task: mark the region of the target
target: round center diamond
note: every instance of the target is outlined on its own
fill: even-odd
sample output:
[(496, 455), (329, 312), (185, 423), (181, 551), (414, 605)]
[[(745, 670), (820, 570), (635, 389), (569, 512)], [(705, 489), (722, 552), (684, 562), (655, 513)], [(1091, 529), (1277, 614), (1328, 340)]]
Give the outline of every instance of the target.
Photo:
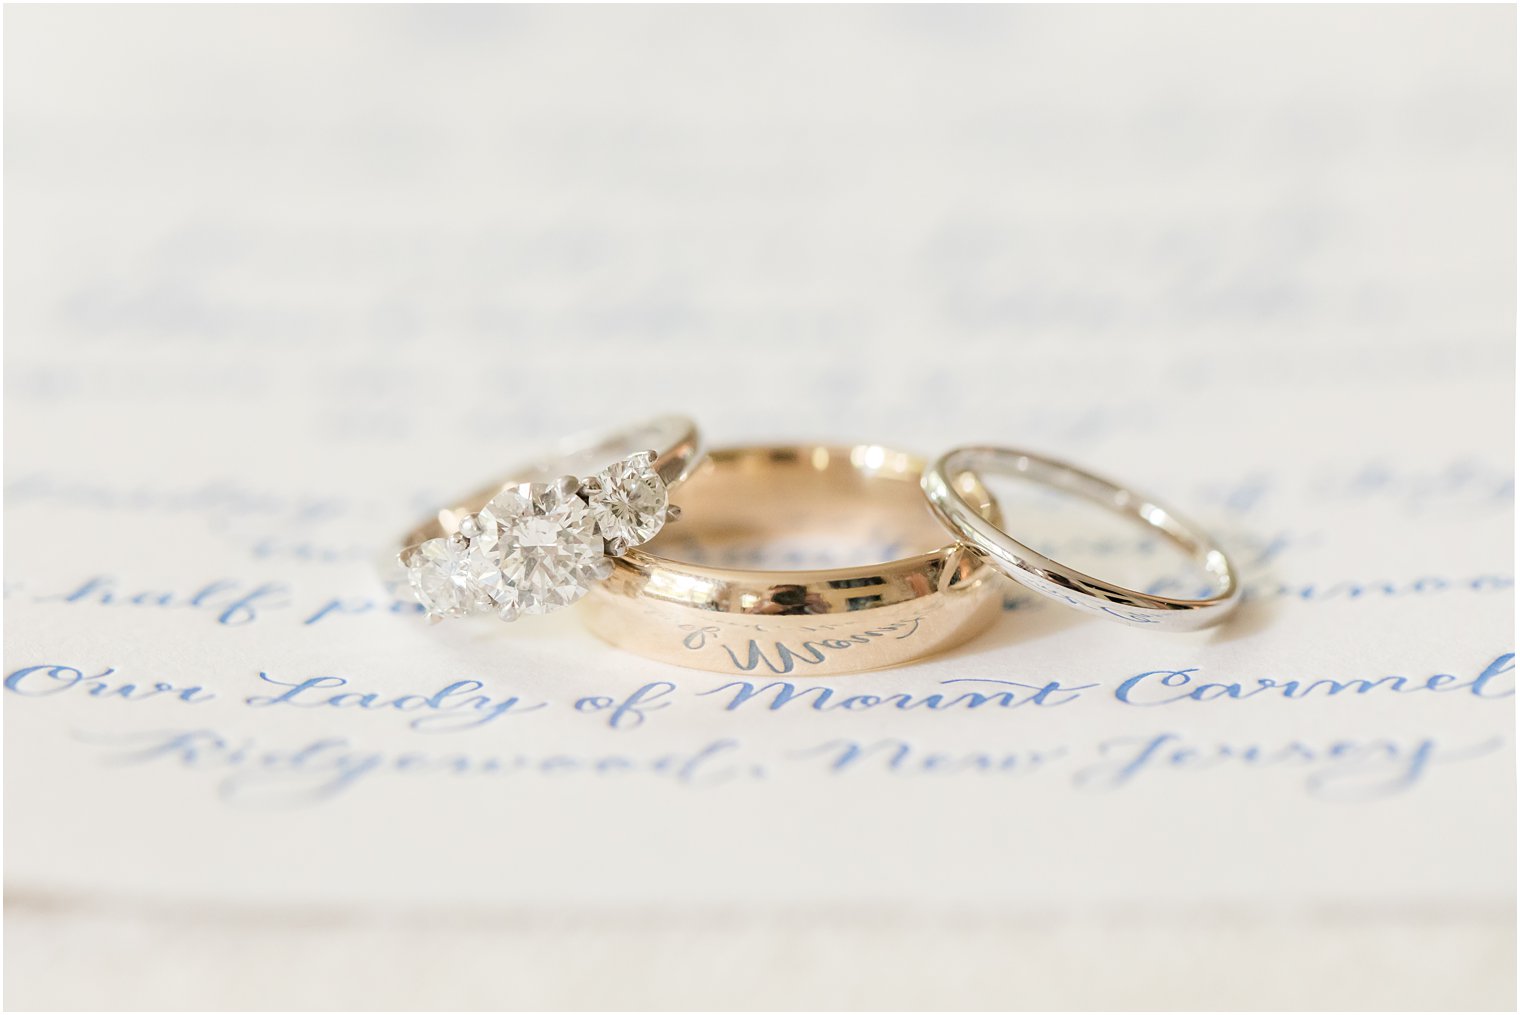
[(589, 484), (588, 499), (591, 511), (602, 534), (610, 542), (619, 542), (625, 545), (637, 545), (652, 539), (661, 529), (666, 519), (668, 496), (666, 485), (645, 456), (637, 456), (616, 463), (594, 477)]
[(506, 488), (479, 513), (480, 535), (473, 541), (498, 570), (483, 583), (485, 590), (504, 610), (535, 614), (546, 613), (571, 604), (584, 595), (603, 556), (604, 545), (585, 502), (575, 494), (573, 485), (528, 483)]
[(423, 542), (414, 550), (407, 568), (408, 580), (418, 600), (431, 615), (463, 616), (476, 610), (486, 595), (482, 579), (494, 580), (495, 565), (470, 546), (446, 538), (436, 538)]

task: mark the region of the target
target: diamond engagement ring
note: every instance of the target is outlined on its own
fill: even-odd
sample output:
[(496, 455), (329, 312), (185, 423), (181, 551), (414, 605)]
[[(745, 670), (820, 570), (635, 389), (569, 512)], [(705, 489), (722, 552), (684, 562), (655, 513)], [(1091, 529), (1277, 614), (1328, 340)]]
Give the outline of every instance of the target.
[(512, 471), (508, 477), (460, 500), (407, 534), (397, 560), (429, 621), (491, 613), (508, 622), (523, 614), (545, 614), (575, 603), (596, 583), (612, 575), (612, 559), (653, 538), (680, 511), (669, 503), (669, 490), (680, 483), (701, 459), (700, 437), (694, 422), (683, 417), (666, 415), (591, 441), (573, 442), (573, 449)]

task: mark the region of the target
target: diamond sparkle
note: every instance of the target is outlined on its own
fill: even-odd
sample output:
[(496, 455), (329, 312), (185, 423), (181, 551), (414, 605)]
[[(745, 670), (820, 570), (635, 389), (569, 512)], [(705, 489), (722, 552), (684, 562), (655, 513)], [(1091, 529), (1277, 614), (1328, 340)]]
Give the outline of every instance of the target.
[(586, 502), (577, 495), (578, 481), (568, 477), (555, 484), (527, 483), (505, 488), (479, 514), (480, 534), (471, 541), (496, 567), (495, 573), (486, 576), (481, 585), (508, 618), (518, 613), (542, 614), (570, 605), (586, 593), (589, 582), (596, 579), (605, 547)]
[(458, 531), (449, 536), (427, 540), (402, 554), (409, 583), (431, 620), (493, 612), (506, 621), (525, 613), (545, 614), (572, 604), (587, 593), (590, 583), (610, 577), (614, 571), (613, 557), (654, 537), (678, 510), (669, 504), (667, 486), (653, 466), (657, 453), (640, 451), (583, 480), (569, 474), (549, 483), (522, 483), (505, 487), (477, 513), (459, 515)]
[(464, 616), (476, 611), (486, 599), (487, 594), (482, 580), (493, 580), (496, 567), (462, 539), (434, 538), (417, 546), (407, 566), (407, 577), (416, 597), (431, 616)]
[(626, 546), (647, 542), (659, 532), (665, 522), (668, 505), (668, 492), (665, 484), (653, 467), (651, 456), (639, 455), (615, 463), (587, 481), (587, 501), (599, 531), (606, 540)]

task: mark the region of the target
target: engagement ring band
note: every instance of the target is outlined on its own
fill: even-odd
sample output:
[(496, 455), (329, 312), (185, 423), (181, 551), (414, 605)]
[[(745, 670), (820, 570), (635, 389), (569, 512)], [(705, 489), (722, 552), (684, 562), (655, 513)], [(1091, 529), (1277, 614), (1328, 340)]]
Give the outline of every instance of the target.
[[(592, 587), (580, 614), (593, 631), (614, 645), (660, 661), (728, 673), (827, 675), (898, 665), (956, 645), (983, 629), (1001, 611), (1003, 580), (976, 555), (953, 541), (928, 512), (918, 487), (923, 460), (875, 445), (846, 447), (804, 446), (730, 448), (711, 452), (681, 492), (686, 511), (681, 527), (613, 561), (611, 578)], [(958, 479), (958, 494), (988, 523), (999, 521), (995, 503), (975, 475)]]
[[(1227, 555), (1200, 529), (1154, 499), (1063, 462), (1022, 451), (993, 447), (959, 447), (940, 457), (923, 475), (923, 489), (936, 515), (966, 545), (973, 548), (1003, 574), (1044, 595), (1077, 608), (1127, 624), (1171, 631), (1191, 631), (1218, 623), (1234, 608), (1240, 598), (1240, 584)], [(961, 493), (962, 476), (1002, 475), (1025, 478), (1073, 494), (1145, 523), (1182, 550), (1209, 575), (1216, 593), (1202, 599), (1177, 599), (1151, 594), (1106, 582), (1047, 558), (1012, 537)]]
[(508, 622), (523, 614), (546, 614), (578, 601), (590, 586), (612, 574), (611, 558), (653, 538), (679, 512), (668, 503), (668, 491), (682, 481), (701, 457), (699, 433), (691, 419), (667, 415), (591, 441), (573, 442), (571, 450), (513, 470), (508, 477), (459, 500), (405, 535), (397, 558), (412, 590), (431, 621), (491, 612)]

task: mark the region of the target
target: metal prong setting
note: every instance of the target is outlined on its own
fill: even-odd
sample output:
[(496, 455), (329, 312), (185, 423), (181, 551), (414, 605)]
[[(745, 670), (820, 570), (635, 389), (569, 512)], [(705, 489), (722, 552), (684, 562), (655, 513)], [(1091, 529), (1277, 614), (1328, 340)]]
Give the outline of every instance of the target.
[[(647, 450), (632, 454), (599, 473), (586, 477), (562, 475), (549, 484), (561, 498), (578, 498), (595, 512), (600, 501), (615, 493), (618, 510), (626, 510), (621, 499), (632, 495), (622, 489), (622, 484), (639, 482), (642, 477), (628, 477), (627, 468), (653, 471), (653, 464), (660, 456), (656, 450)], [(611, 538), (602, 538), (603, 555), (584, 565), (575, 576), (584, 583), (609, 579), (615, 570), (614, 558), (624, 556), (632, 547), (652, 538), (664, 524), (681, 516), (680, 508), (667, 502), (656, 520), (653, 510), (646, 509), (645, 523), (628, 524), (621, 521)], [(456, 531), (441, 538), (456, 554), (471, 553), (471, 567), (490, 566), (490, 560), (479, 560), (475, 555), (479, 549), (495, 555), (497, 547), (480, 547), (477, 541), (499, 528), (500, 520), (488, 514), (475, 512), (459, 515)], [(426, 618), (431, 625), (445, 618), (493, 612), (505, 622), (515, 621), (523, 612), (521, 604), (503, 605), (477, 588), (474, 596), (443, 607), (419, 597), (426, 607)], [(398, 555), (401, 566), (408, 568), (427, 563), (421, 550), (410, 550)], [(652, 481), (658, 483), (663, 501), (663, 481), (655, 474)], [(598, 520), (598, 534), (604, 533), (603, 521)]]

